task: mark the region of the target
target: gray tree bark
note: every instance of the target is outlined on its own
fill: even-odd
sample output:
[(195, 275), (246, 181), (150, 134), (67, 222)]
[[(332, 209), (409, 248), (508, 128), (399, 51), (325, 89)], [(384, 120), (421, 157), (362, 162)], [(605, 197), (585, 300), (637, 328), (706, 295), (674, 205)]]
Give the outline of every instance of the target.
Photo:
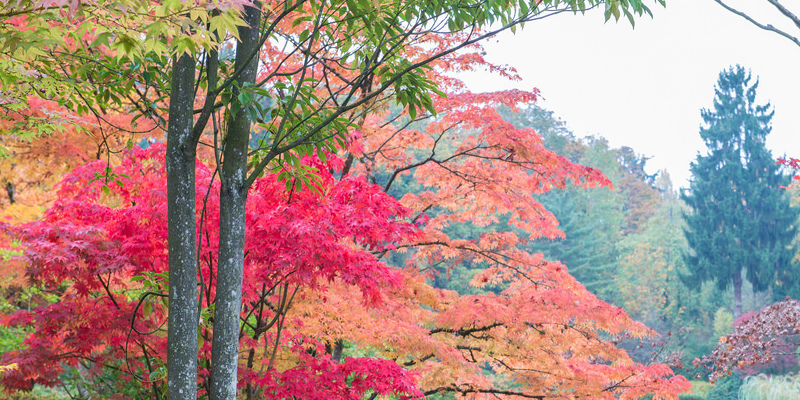
[(172, 400), (196, 400), (198, 339), (196, 229), (195, 190), (195, 165), (197, 140), (193, 133), (193, 114), (195, 71), (194, 57), (184, 54), (174, 62), (171, 83), (166, 159), (168, 211), (169, 285), (169, 304), (167, 358), (168, 398)]
[[(228, 130), (224, 143), (222, 163), (220, 170), (221, 191), (220, 196), (220, 220), (219, 233), (220, 237), (217, 278), (216, 303), (214, 313), (214, 333), (212, 347), (211, 387), (210, 400), (235, 400), (237, 392), (237, 377), (239, 341), (239, 324), (241, 304), (245, 235), (245, 210), (248, 186), (246, 165), (251, 126), (251, 121), (245, 105), (240, 105), (228, 124)], [(240, 40), (237, 44), (235, 64), (235, 70), (241, 70), (232, 94), (232, 99), (238, 99), (240, 92), (239, 88), (255, 83), (258, 66), (258, 57), (250, 57), (259, 47), (260, 4), (256, 2), (255, 7), (247, 7), (245, 11), (246, 26), (239, 28)]]

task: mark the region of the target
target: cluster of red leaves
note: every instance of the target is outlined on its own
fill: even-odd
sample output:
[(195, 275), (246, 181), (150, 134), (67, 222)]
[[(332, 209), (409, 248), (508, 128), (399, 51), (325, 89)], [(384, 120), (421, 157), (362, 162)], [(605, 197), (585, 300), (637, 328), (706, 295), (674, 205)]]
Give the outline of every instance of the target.
[(416, 211), (438, 206), (446, 211), (426, 224), (427, 234), (443, 239), (433, 233), (452, 223), (472, 223), (479, 226), (487, 226), (497, 222), (497, 216), (505, 214), (509, 216), (509, 224), (525, 232), (528, 240), (564, 236), (557, 228), (558, 222), (536, 199), (537, 195), (572, 184), (588, 187), (611, 186), (610, 181), (598, 170), (573, 163), (545, 147), (540, 136), (531, 128), (516, 128), (500, 116), (496, 108), (500, 106), (516, 107), (518, 103), (530, 103), (536, 99), (537, 92), (511, 91), (477, 94), (466, 92), (435, 99), (435, 106), (440, 113), (438, 117), (428, 122), (424, 131), (409, 129), (398, 130), (394, 125), (384, 123), (386, 115), (378, 115), (368, 118), (361, 131), (364, 153), (355, 155), (360, 157), (364, 164), (359, 172), (369, 174), (374, 171), (387, 170), (395, 173), (386, 188), (398, 177), (413, 173), (414, 179), (427, 189), (418, 194), (406, 194), (402, 199), (403, 203)]
[(797, 174), (793, 178), (795, 182), (791, 186), (797, 185), (800, 180), (800, 159), (793, 158), (789, 157), (790, 158), (778, 158), (776, 163), (786, 166), (792, 169)]
[[(25, 244), (24, 256), (15, 261), (26, 269), (30, 281), (62, 294), (59, 302), (16, 313), (4, 319), (6, 325), (26, 325), (33, 328), (22, 349), (4, 354), (0, 364), (16, 363), (19, 368), (4, 375), (2, 384), (11, 388), (27, 388), (31, 381), (49, 386), (57, 383), (64, 366), (88, 361), (94, 374), (109, 366), (126, 371), (128, 378), (146, 376), (165, 362), (165, 334), (159, 327), (165, 319), (166, 307), (158, 303), (139, 308), (134, 319), (134, 312), (141, 295), (155, 286), (143, 287), (141, 278), (168, 271), (164, 146), (159, 144), (145, 150), (134, 148), (114, 172), (127, 178), (119, 185), (95, 179), (106, 167), (101, 161), (76, 168), (60, 185), (58, 200), (41, 221), (4, 228)], [(409, 211), (362, 178), (334, 179), (330, 171), (342, 163), (336, 159), (306, 158), (306, 162), (319, 170), (315, 189), (286, 194), (273, 174), (258, 181), (249, 193), (244, 296), (245, 303), (254, 302), (264, 286), (289, 285), (320, 292), (324, 283), (336, 281), (358, 289), (367, 304), (378, 304), (382, 289), (400, 284), (402, 276), (370, 254), (414, 237), (414, 226), (401, 220)], [(368, 390), (401, 396), (416, 395), (412, 376), (395, 363), (366, 358), (352, 359), (339, 366), (326, 357), (314, 358), (303, 353), (315, 343), (313, 338), (287, 330), (279, 343), (303, 363), (298, 366), (241, 374), (251, 382), (270, 388), (271, 398), (292, 397), (287, 391), (302, 390), (305, 398), (360, 398)], [(202, 242), (200, 275), (208, 290), (202, 296), (204, 308), (213, 305), (218, 213), (218, 183), (213, 182), (214, 171), (197, 163), (199, 226)], [(208, 343), (201, 350), (201, 356), (208, 356)]]
[(795, 351), (800, 343), (800, 300), (794, 299), (788, 299), (769, 306), (757, 312), (744, 315), (738, 319), (734, 325), (734, 332), (721, 338), (718, 345), (711, 354), (699, 359), (694, 360), (695, 365), (705, 365), (711, 373), (712, 380), (729, 375), (738, 370), (746, 372), (753, 367), (768, 367), (778, 361), (778, 366), (785, 364), (787, 356), (791, 357), (796, 364)]
[(414, 380), (409, 379), (409, 373), (390, 360), (370, 358), (349, 358), (340, 363), (335, 361), (328, 355), (313, 357), (305, 353), (301, 347), (297, 352), (299, 359), (298, 365), (279, 373), (260, 375), (247, 371), (243, 380), (254, 383), (261, 387), (265, 394), (265, 398), (272, 399), (300, 398), (312, 400), (347, 399), (363, 399), (365, 394), (371, 391), (382, 396), (400, 393), (413, 394), (415, 398), (419, 393), (414, 384)]

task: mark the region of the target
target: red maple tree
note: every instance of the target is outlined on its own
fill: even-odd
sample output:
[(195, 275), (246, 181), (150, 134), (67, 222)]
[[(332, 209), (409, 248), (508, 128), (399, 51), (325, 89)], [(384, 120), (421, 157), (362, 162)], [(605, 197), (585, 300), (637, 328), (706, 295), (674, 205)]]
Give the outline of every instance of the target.
[[(6, 324), (33, 326), (36, 330), (24, 341), (24, 349), (4, 354), (2, 364), (16, 363), (17, 367), (3, 376), (3, 384), (12, 388), (27, 388), (31, 381), (47, 385), (57, 384), (65, 365), (87, 364), (90, 375), (109, 367), (124, 373), (120, 384), (134, 378), (142, 380), (155, 398), (162, 385), (166, 339), (164, 334), (167, 255), (165, 235), (166, 215), (163, 145), (155, 145), (147, 150), (133, 149), (116, 172), (127, 177), (121, 185), (106, 186), (94, 177), (106, 167), (102, 162), (90, 163), (69, 173), (59, 188), (59, 199), (41, 221), (6, 228), (27, 245), (24, 255), (18, 262), (25, 264), (30, 281), (62, 294), (59, 302), (7, 316)], [(368, 389), (380, 394), (416, 395), (413, 377), (395, 363), (369, 358), (354, 358), (338, 364), (325, 355), (318, 341), (287, 325), (287, 314), (300, 287), (321, 292), (326, 282), (335, 281), (359, 289), (368, 305), (381, 302), (383, 287), (395, 286), (401, 281), (397, 272), (376, 260), (367, 249), (380, 251), (388, 245), (414, 236), (413, 226), (396, 218), (407, 215), (407, 210), (361, 178), (334, 179), (330, 171), (341, 165), (333, 156), (324, 162), (309, 156), (308, 164), (319, 169), (315, 190), (285, 193), (272, 174), (259, 181), (250, 192), (247, 277), (242, 346), (275, 348), (273, 358), (281, 357), (272, 367), (249, 370), (245, 382), (256, 384), (273, 398), (283, 398), (302, 391), (307, 398), (360, 398)], [(218, 214), (213, 197), (218, 195), (218, 183), (212, 183), (214, 172), (198, 162), (196, 175), (207, 190), (198, 195), (203, 242), (199, 270), (204, 311), (213, 306), (216, 238), (211, 224)], [(210, 335), (214, 325), (209, 320), (201, 321), (203, 335)], [(207, 362), (209, 346), (202, 346), (200, 357)]]

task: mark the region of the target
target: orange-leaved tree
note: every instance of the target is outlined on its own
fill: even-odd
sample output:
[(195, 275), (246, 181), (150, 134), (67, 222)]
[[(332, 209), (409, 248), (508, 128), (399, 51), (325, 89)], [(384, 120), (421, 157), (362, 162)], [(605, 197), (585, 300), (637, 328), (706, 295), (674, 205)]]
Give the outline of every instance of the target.
[[(121, 151), (137, 142), (147, 139), (147, 135), (153, 133), (154, 127), (150, 121), (140, 119), (135, 128), (130, 126), (132, 117), (124, 109), (108, 110), (104, 115), (79, 117), (68, 113), (55, 102), (31, 97), (26, 100), (28, 108), (20, 111), (6, 114), (4, 119), (0, 119), (0, 144), (5, 152), (0, 161), (0, 182), (5, 190), (4, 196), (0, 196), (1, 217), (7, 222), (26, 222), (35, 218), (56, 199), (55, 187), (65, 173), (92, 160), (104, 160), (109, 167), (118, 164)], [(54, 130), (46, 134), (22, 137), (12, 134), (20, 124), (33, 123), (49, 116), (54, 124), (53, 115), (62, 115), (66, 116)], [(109, 170), (101, 175), (106, 184), (115, 181)]]
[[(421, 228), (423, 237), (398, 249), (406, 255), (388, 254), (395, 263), (402, 261), (407, 283), (390, 308), (371, 312), (372, 319), (337, 311), (338, 305), (354, 303), (346, 290), (332, 303), (330, 294), (325, 294), (329, 317), (316, 324), (332, 344), (347, 340), (374, 350), (422, 373), (421, 387), (425, 394), (453, 392), (474, 397), (538, 397), (585, 396), (635, 398), (649, 392), (662, 396), (676, 396), (688, 383), (681, 377), (673, 377), (669, 368), (661, 364), (644, 365), (635, 363), (614, 344), (619, 338), (654, 335), (648, 328), (631, 320), (621, 309), (600, 301), (570, 276), (562, 264), (519, 249), (526, 241), (559, 236), (556, 219), (535, 200), (537, 195), (567, 185), (594, 186), (611, 184), (599, 171), (572, 163), (544, 147), (540, 137), (531, 129), (516, 129), (494, 111), (500, 105), (514, 108), (535, 100), (536, 93), (512, 91), (482, 94), (452, 93), (433, 102), (440, 114), (414, 118), (390, 109), (366, 119), (348, 147), (346, 172), (364, 174), (413, 210), (414, 220)], [(491, 289), (482, 295), (463, 296), (425, 285), (424, 278), (432, 278), (438, 266), (468, 263), (484, 267), (470, 282), (476, 287)], [(477, 237), (466, 237), (458, 226), (480, 226)], [(382, 325), (376, 336), (374, 324)], [(360, 339), (350, 339), (358, 331)]]

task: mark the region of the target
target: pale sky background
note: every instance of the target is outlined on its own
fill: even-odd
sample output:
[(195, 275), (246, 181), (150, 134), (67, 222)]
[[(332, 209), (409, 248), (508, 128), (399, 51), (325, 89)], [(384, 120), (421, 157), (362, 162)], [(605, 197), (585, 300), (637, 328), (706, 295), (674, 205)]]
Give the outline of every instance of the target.
[[(601, 11), (588, 13), (584, 16), (566, 13), (529, 24), (515, 34), (504, 34), (486, 44), (488, 61), (514, 66), (524, 80), (513, 82), (484, 74), (465, 77), (470, 89), (477, 92), (516, 88), (529, 90), (536, 86), (542, 92), (540, 105), (555, 112), (577, 136), (602, 135), (613, 147), (630, 146), (639, 154), (653, 157), (648, 162), (648, 172), (667, 169), (676, 187), (687, 187), (690, 176), (689, 165), (699, 152), (707, 152), (699, 134), (701, 108), (712, 108), (714, 89), (720, 71), (738, 63), (752, 71), (753, 77), (759, 77), (758, 104), (769, 101), (775, 111), (772, 133), (768, 137), (767, 144), (775, 157), (785, 154), (800, 158), (800, 47), (780, 36), (760, 29), (741, 18), (728, 12), (711, 0), (667, 0), (667, 8), (649, 3), (655, 18), (639, 17), (633, 30), (627, 20), (604, 23)], [(763, 0), (742, 0), (753, 15), (763, 15), (777, 25), (785, 20)]]

